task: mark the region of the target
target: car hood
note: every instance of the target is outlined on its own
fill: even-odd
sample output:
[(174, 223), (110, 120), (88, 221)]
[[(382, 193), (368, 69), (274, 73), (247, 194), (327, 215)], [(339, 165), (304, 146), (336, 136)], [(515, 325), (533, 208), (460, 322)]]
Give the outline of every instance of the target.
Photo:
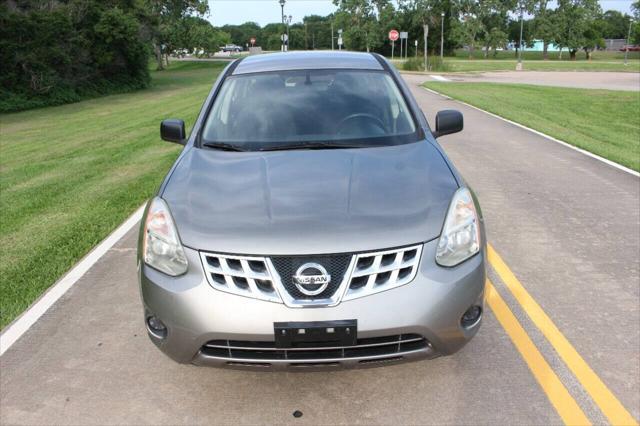
[(276, 151), (272, 152), (232, 152), (193, 148), (184, 154), (161, 195), (169, 205), (183, 244), (194, 249), (227, 253), (266, 255), (285, 254), (318, 254), (368, 251), (400, 246), (431, 240), (440, 234), (451, 198), (457, 188), (457, 183), (441, 155), (430, 142), (422, 142), (396, 146), (354, 149)]

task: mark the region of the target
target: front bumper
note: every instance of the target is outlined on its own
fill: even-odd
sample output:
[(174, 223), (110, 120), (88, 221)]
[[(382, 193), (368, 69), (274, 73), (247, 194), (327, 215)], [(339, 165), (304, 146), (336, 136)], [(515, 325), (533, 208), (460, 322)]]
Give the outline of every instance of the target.
[[(222, 292), (212, 288), (205, 279), (198, 251), (184, 248), (190, 265), (187, 273), (177, 278), (169, 277), (138, 261), (140, 284), (146, 319), (153, 314), (168, 327), (163, 339), (149, 332), (150, 339), (166, 354), (177, 362), (217, 366), (274, 368), (313, 367), (364, 367), (386, 362), (421, 359), (451, 354), (463, 347), (479, 330), (481, 319), (468, 327), (461, 326), (461, 317), (468, 308), (474, 305), (483, 307), (485, 278), (485, 250), (455, 268), (442, 268), (434, 261), (437, 239), (424, 244), (418, 274), (409, 284), (383, 292), (343, 302), (333, 307), (290, 308), (281, 303), (268, 302)], [(334, 321), (355, 318), (358, 323), (357, 339), (381, 338), (385, 336), (422, 336), (426, 341), (419, 347), (398, 345), (398, 350), (392, 354), (343, 356), (321, 357), (317, 359), (297, 360), (278, 358), (270, 359), (232, 358), (232, 354), (221, 356), (209, 353), (203, 346), (213, 341), (274, 342), (274, 322)]]

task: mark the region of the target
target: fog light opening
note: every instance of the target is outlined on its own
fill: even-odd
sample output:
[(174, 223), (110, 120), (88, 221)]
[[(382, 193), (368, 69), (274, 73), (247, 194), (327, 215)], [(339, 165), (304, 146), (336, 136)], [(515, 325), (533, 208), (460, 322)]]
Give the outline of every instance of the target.
[(461, 325), (465, 328), (469, 328), (473, 326), (478, 323), (482, 315), (482, 307), (475, 305), (467, 309), (467, 310), (463, 315), (461, 319)]
[(150, 333), (154, 336), (160, 339), (164, 339), (167, 334), (167, 328), (163, 322), (157, 317), (152, 315), (147, 318), (147, 328)]

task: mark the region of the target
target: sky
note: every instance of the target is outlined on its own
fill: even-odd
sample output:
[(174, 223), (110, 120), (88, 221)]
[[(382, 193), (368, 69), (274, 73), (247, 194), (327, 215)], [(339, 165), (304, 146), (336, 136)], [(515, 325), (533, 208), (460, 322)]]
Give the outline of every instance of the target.
[[(209, 20), (216, 26), (221, 26), (227, 24), (239, 24), (249, 21), (253, 21), (263, 26), (269, 23), (281, 21), (281, 10), (278, 0), (209, 0), (210, 12)], [(336, 8), (331, 0), (286, 0), (285, 9), (285, 14), (293, 16), (293, 22), (300, 22), (304, 16), (314, 14), (323, 16), (332, 13)], [(603, 10), (618, 10), (622, 12), (630, 13), (631, 0), (599, 0)]]

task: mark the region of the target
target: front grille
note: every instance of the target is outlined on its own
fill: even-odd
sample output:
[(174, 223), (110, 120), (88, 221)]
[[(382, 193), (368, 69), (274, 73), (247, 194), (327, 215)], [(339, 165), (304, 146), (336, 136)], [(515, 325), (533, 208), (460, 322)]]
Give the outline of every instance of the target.
[[(279, 276), (280, 281), (288, 293), (295, 299), (327, 299), (332, 297), (340, 286), (351, 262), (352, 256), (346, 255), (310, 256), (275, 256), (270, 258), (273, 265)], [(331, 281), (325, 290), (318, 295), (310, 296), (303, 294), (294, 283), (293, 278), (298, 268), (307, 263), (316, 263), (323, 266), (331, 277)]]
[(276, 291), (275, 285), (268, 268), (265, 258), (257, 257), (248, 257), (224, 255), (207, 253), (201, 253), (201, 257), (207, 279), (210, 285), (219, 290), (230, 293), (276, 302), (282, 301)]
[(412, 281), (415, 277), (421, 256), (422, 245), (371, 253), (363, 253), (356, 256), (355, 265), (351, 273), (349, 284), (343, 299), (348, 300), (383, 291), (403, 285)]
[(425, 349), (431, 345), (424, 337), (418, 334), (403, 334), (390, 336), (358, 339), (356, 346), (337, 346), (333, 343), (309, 342), (290, 348), (276, 348), (274, 341), (255, 341), (215, 340), (207, 342), (201, 349), (203, 355), (211, 357), (227, 359), (234, 363), (252, 362), (263, 363), (289, 361), (294, 365), (299, 363), (308, 364), (334, 364), (344, 360), (357, 359), (361, 362), (392, 357), (400, 359), (404, 354)]
[[(354, 254), (311, 255), (305, 256), (276, 256), (270, 257), (244, 256), (199, 252), (207, 281), (215, 289), (234, 294), (273, 302), (284, 303), (290, 307), (321, 306), (335, 306), (343, 300), (350, 300), (398, 287), (413, 281), (417, 273), (422, 253), (422, 244), (389, 250)], [(301, 292), (292, 280), (299, 267), (307, 263), (321, 265), (331, 277), (329, 284), (321, 293), (309, 296)]]

